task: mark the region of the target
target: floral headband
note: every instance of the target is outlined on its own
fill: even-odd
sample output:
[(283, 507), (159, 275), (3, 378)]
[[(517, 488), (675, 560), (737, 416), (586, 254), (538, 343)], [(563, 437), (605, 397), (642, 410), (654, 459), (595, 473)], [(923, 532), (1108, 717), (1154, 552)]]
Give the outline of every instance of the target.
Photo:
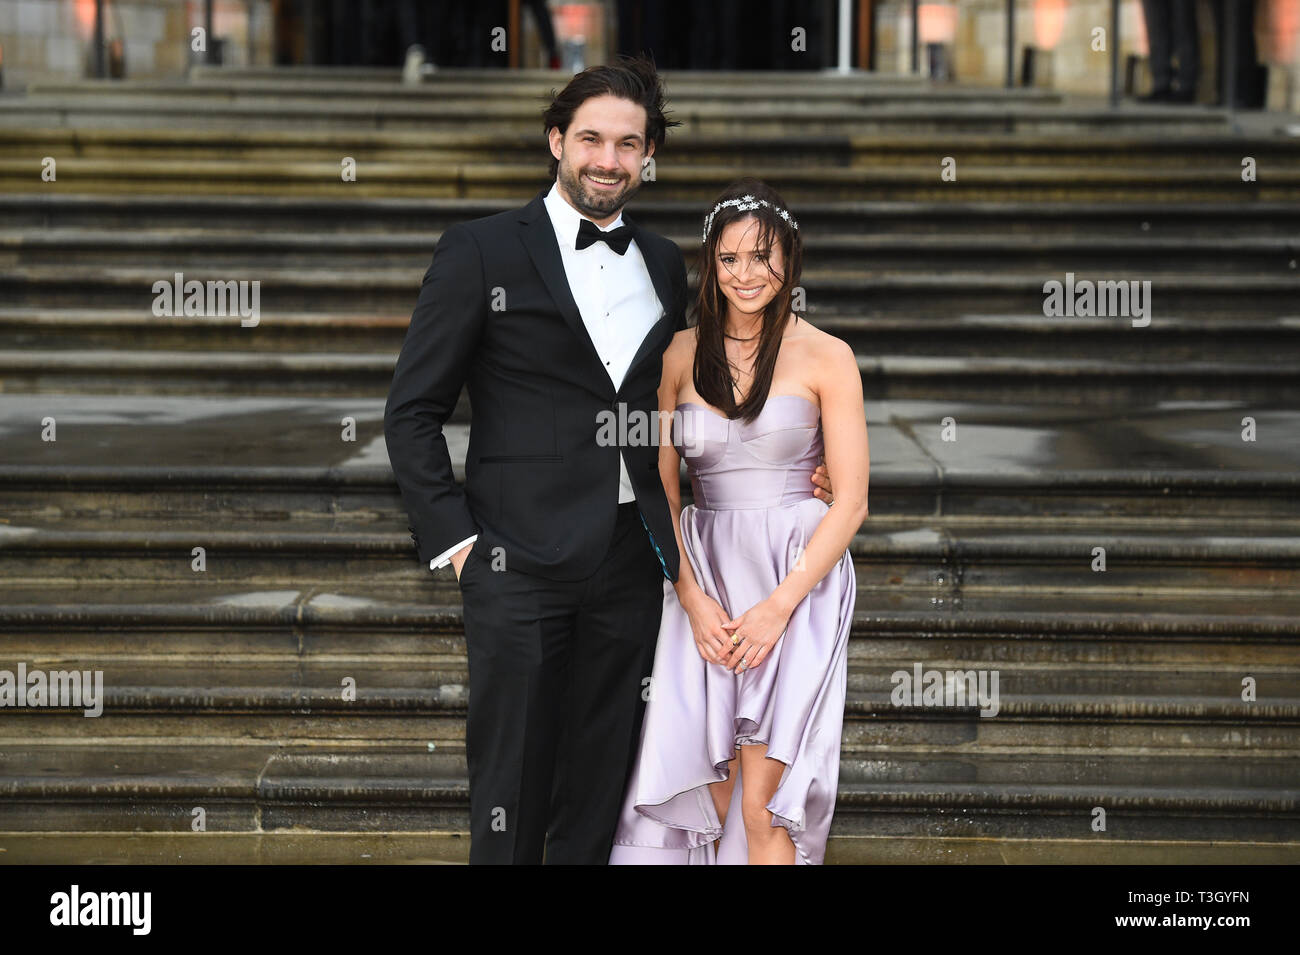
[(793, 228), (797, 230), (799, 226), (786, 209), (776, 206), (762, 199), (757, 199), (751, 195), (746, 195), (740, 198), (735, 198), (719, 202), (705, 219), (702, 243), (706, 243), (714, 216), (724, 207), (735, 207), (742, 211), (757, 209), (760, 205), (770, 208)]

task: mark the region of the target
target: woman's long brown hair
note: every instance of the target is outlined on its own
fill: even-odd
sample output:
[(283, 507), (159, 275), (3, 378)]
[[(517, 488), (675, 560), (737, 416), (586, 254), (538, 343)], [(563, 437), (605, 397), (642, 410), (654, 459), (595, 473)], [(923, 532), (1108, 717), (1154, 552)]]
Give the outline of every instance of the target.
[[(771, 205), (739, 211), (734, 205), (722, 208), (714, 216), (698, 262), (699, 279), (696, 312), (697, 344), (693, 367), (693, 383), (696, 391), (706, 402), (731, 417), (752, 421), (761, 411), (767, 399), (794, 290), (801, 277), (802, 249), (798, 232), (772, 208), (790, 210), (776, 190), (754, 177), (733, 181), (709, 206), (710, 211), (721, 201), (748, 196), (765, 200)], [(725, 320), (728, 304), (718, 284), (717, 248), (720, 234), (730, 223), (752, 217), (758, 224), (757, 250), (781, 248), (785, 267), (783, 280), (774, 299), (764, 308), (752, 384), (742, 403), (735, 400), (735, 382), (725, 353)]]

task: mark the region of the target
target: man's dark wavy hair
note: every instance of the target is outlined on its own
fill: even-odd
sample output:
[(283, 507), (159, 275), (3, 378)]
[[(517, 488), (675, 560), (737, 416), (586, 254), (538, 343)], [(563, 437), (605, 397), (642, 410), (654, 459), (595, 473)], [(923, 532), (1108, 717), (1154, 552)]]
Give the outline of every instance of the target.
[[(577, 109), (589, 98), (610, 94), (642, 105), (646, 113), (645, 139), (647, 147), (653, 141), (656, 155), (663, 145), (667, 129), (682, 124), (666, 118), (664, 89), (653, 60), (644, 54), (633, 57), (620, 53), (612, 64), (593, 66), (579, 73), (556, 95), (552, 89), (553, 100), (543, 113), (545, 134), (556, 126), (565, 135)], [(549, 153), (549, 178), (554, 181), (558, 170), (558, 160)]]

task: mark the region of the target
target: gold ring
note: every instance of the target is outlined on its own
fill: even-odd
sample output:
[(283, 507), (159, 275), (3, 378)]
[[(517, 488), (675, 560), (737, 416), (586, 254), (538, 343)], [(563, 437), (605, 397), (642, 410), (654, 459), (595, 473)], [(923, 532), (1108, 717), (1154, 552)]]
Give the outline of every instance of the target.
[(731, 641), (734, 646), (738, 646), (742, 639), (738, 632), (737, 632), (732, 635)]

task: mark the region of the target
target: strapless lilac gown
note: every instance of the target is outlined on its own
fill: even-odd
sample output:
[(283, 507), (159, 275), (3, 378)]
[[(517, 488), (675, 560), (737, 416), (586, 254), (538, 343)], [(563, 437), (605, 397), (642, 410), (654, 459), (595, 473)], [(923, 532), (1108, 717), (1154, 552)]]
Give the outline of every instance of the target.
[[(738, 743), (767, 743), (769, 756), (786, 764), (777, 792), (767, 804), (775, 824), (788, 828), (799, 864), (822, 864), (836, 799), (847, 679), (847, 652), (856, 592), (853, 564), (848, 551), (796, 608), (781, 639), (758, 668), (737, 675), (699, 656), (687, 617), (670, 582), (664, 581), (664, 605), (652, 679), (637, 755), (625, 795), (610, 864), (747, 864), (748, 847), (740, 809), (744, 780), (739, 767), (724, 830), (707, 786), (724, 779)], [(752, 423), (727, 419), (700, 404), (678, 405), (682, 425), (673, 442), (688, 465), (695, 503), (682, 509), (680, 525), (687, 558), (701, 587), (734, 617), (770, 595), (799, 559), (828, 506), (813, 496), (811, 478), (824, 448), (818, 406), (799, 395), (771, 396)]]

